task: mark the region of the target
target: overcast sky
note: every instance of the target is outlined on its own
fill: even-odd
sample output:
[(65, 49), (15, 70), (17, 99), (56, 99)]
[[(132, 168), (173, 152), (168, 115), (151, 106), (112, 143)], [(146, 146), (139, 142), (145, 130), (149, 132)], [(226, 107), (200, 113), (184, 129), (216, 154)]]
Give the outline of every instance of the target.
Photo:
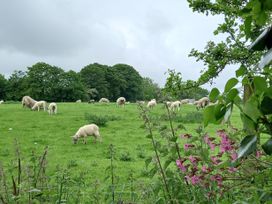
[[(221, 21), (220, 17), (207, 17), (202, 14), (193, 13), (185, 0), (80, 0), (1, 0), (0, 4), (0, 73), (8, 76), (15, 70), (26, 70), (30, 66), (41, 61), (60, 67), (66, 70), (73, 70), (78, 71), (85, 66), (91, 63), (97, 62), (102, 64), (113, 65), (117, 63), (126, 63), (132, 65), (143, 76), (148, 76), (163, 87), (167, 75), (164, 74), (169, 68), (181, 72), (184, 79), (198, 79), (200, 70), (203, 68), (201, 63), (196, 63), (194, 58), (189, 58), (188, 54), (192, 48), (203, 50), (208, 40), (219, 41), (223, 38), (212, 36), (213, 31)], [(216, 81), (216, 86), (223, 87), (227, 78), (232, 74), (233, 70), (227, 69)]]

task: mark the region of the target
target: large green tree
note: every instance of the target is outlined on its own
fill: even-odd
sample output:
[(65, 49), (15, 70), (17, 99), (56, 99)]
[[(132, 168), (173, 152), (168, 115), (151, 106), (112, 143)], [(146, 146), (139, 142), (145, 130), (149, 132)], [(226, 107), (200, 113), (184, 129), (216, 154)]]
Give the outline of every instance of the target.
[(0, 75), (0, 100), (5, 99), (6, 99), (7, 84), (7, 80), (5, 78), (1, 73)]
[(107, 80), (107, 73), (108, 67), (107, 65), (103, 65), (96, 63), (92, 64), (90, 64), (81, 69), (80, 73), (82, 80), (87, 88), (90, 89), (91, 89), (95, 88), (98, 92), (97, 96), (94, 98), (97, 99), (104, 97), (109, 98), (109, 86), (110, 86)]
[(121, 74), (120, 75), (122, 80), (122, 86), (120, 90), (120, 96), (124, 96), (127, 100), (135, 101), (138, 99), (142, 99), (143, 95), (142, 88), (142, 78), (138, 72), (131, 66), (126, 64), (117, 64), (115, 65), (111, 68)]
[(155, 82), (151, 79), (147, 77), (144, 77), (142, 82), (143, 98), (145, 100), (156, 99), (160, 99), (161, 95), (161, 90), (158, 84), (154, 83)]
[(26, 77), (26, 72), (20, 71), (14, 71), (11, 76), (10, 76), (8, 80), (7, 91), (7, 96), (8, 100), (12, 100), (17, 101), (21, 100), (22, 98), (26, 93), (27, 86)]

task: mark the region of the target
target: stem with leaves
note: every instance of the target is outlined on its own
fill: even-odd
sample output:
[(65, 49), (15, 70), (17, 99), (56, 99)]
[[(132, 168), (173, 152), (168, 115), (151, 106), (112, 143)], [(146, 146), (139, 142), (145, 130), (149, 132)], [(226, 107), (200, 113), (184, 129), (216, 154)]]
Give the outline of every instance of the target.
[(156, 163), (158, 166), (161, 174), (165, 189), (168, 199), (165, 197), (166, 201), (167, 200), (169, 199), (170, 203), (172, 203), (172, 198), (169, 189), (166, 179), (166, 176), (164, 170), (163, 170), (159, 155), (155, 139), (153, 134), (152, 125), (150, 119), (148, 115), (148, 110), (143, 107), (143, 105), (139, 104), (139, 108), (141, 112), (141, 115), (145, 123), (145, 125), (149, 133), (149, 137), (151, 138), (153, 147), (155, 154), (157, 162)]

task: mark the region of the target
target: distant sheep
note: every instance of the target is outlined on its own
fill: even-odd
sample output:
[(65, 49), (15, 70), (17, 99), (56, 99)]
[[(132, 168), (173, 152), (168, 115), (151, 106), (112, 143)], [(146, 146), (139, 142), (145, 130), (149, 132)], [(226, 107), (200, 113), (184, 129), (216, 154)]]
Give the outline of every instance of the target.
[(22, 103), (23, 107), (27, 107), (31, 109), (37, 101), (33, 99), (29, 96), (24, 96), (22, 99)]
[(148, 108), (152, 108), (156, 106), (157, 104), (156, 99), (152, 99), (152, 100), (148, 102), (147, 106)]
[(95, 101), (96, 100), (92, 99), (87, 102), (89, 103), (95, 103)]
[(205, 108), (208, 104), (209, 106), (209, 98), (208, 97), (204, 97), (200, 99), (193, 104), (195, 104), (197, 109), (201, 108)]
[(181, 102), (179, 101), (174, 101), (176, 102), (172, 102), (170, 106), (170, 109), (173, 111), (178, 110), (179, 111), (180, 110)]
[(50, 103), (48, 107), (48, 111), (50, 115), (55, 114), (57, 114), (57, 104), (53, 102), (54, 103)]
[(39, 112), (41, 108), (45, 111), (46, 111), (46, 102), (44, 101), (39, 101), (37, 102), (36, 102), (32, 108), (32, 110), (36, 110), (36, 108)]
[(166, 104), (168, 108), (170, 108), (172, 103), (173, 102), (167, 101)]
[(102, 138), (99, 132), (99, 127), (97, 125), (93, 124), (88, 124), (90, 125), (85, 125), (79, 128), (75, 135), (73, 137), (72, 135), (72, 140), (74, 144), (77, 144), (78, 140), (79, 140), (79, 138), (83, 137), (83, 141), (85, 145), (87, 142), (86, 140), (87, 136), (94, 136), (95, 140), (94, 139), (95, 144), (98, 137), (101, 143), (102, 142)]
[(136, 103), (141, 104), (141, 105), (145, 104), (145, 101), (136, 101)]
[(81, 103), (82, 101), (80, 99), (75, 102), (77, 103)]
[(123, 97), (119, 97), (116, 102), (117, 104), (117, 106), (124, 106), (126, 102), (126, 99)]
[(101, 98), (99, 101), (99, 103), (109, 103), (110, 101), (106, 98)]
[(184, 99), (180, 101), (182, 105), (183, 104), (188, 104), (190, 102), (189, 99)]
[(0, 100), (0, 104), (3, 104), (4, 102), (4, 100)]

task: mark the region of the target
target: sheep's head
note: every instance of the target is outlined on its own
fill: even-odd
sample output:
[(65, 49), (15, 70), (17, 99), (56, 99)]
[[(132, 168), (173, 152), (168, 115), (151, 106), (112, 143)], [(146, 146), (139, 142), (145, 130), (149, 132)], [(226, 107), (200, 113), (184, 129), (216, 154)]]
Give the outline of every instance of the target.
[(78, 137), (75, 135), (70, 137), (72, 137), (72, 140), (73, 144), (77, 144), (78, 141)]

